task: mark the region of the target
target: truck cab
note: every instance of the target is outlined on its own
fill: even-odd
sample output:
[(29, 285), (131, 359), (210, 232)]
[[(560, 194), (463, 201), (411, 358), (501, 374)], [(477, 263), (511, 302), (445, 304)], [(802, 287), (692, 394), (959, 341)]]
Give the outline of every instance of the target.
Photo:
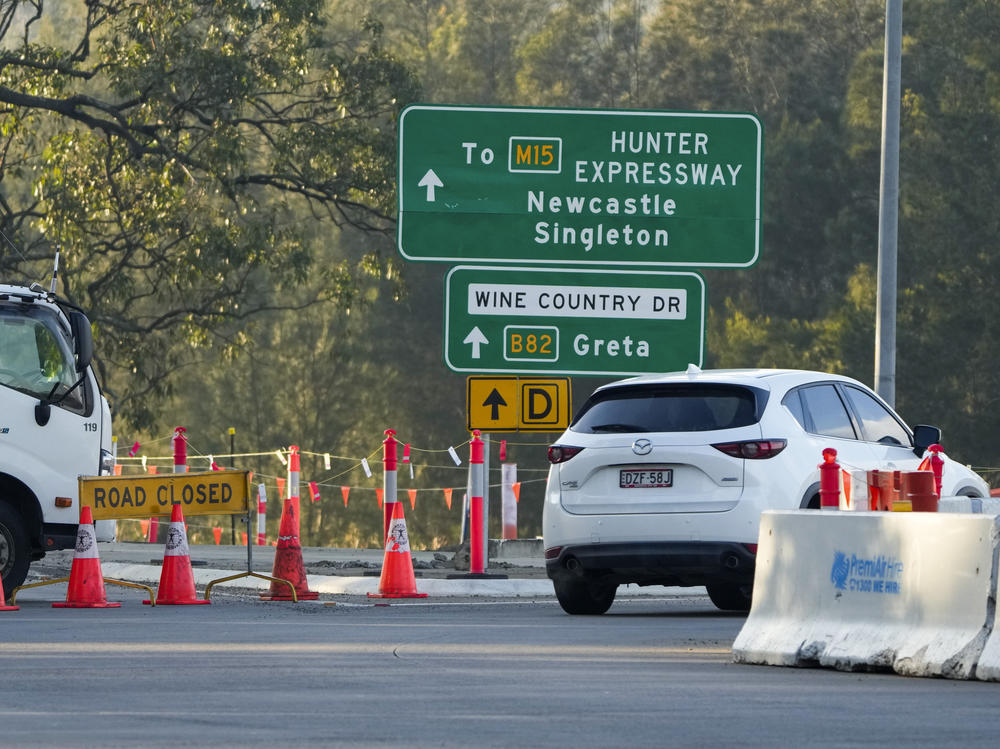
[[(6, 595), (25, 580), (30, 561), (42, 558), (47, 550), (74, 548), (79, 520), (78, 476), (111, 472), (111, 413), (92, 368), (93, 342), (90, 323), (84, 312), (36, 284), (29, 287), (0, 284), (0, 570)], [(98, 540), (113, 540), (115, 521), (102, 521), (97, 527)]]

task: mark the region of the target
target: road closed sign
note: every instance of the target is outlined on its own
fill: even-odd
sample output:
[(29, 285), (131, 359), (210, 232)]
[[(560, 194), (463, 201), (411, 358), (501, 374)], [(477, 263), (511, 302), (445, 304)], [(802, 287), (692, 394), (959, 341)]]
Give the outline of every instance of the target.
[(124, 476), (79, 477), (79, 489), (81, 505), (91, 507), (95, 520), (106, 519), (141, 518), (170, 515), (173, 504), (181, 504), (185, 516), (237, 514), (247, 511), (250, 492), (250, 472), (230, 470), (190, 473)]

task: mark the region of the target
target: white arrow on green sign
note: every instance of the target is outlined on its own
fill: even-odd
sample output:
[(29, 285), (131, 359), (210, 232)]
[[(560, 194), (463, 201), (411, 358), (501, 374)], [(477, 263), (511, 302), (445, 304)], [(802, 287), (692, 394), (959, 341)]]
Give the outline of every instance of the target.
[(685, 368), (690, 363), (701, 365), (703, 357), (705, 296), (703, 278), (692, 272), (524, 268), (504, 266), (455, 266), (446, 277), (444, 360), (452, 371), (482, 373), (508, 372), (574, 375), (625, 375), (671, 371)]
[(417, 105), (405, 108), (399, 120), (398, 248), (410, 260), (570, 265), (748, 267), (758, 258), (761, 235), (762, 131), (760, 120), (749, 114), (431, 106)]

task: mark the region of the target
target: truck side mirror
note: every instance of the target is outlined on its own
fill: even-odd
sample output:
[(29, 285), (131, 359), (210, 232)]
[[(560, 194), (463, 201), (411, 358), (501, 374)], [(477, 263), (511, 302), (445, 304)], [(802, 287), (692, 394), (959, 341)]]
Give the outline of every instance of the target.
[(70, 310), (68, 315), (74, 340), (74, 351), (76, 358), (76, 370), (81, 373), (88, 367), (92, 360), (93, 354), (93, 340), (90, 322), (85, 314), (77, 310)]
[(923, 424), (914, 426), (913, 437), (913, 450), (917, 457), (922, 457), (927, 448), (933, 444), (939, 444), (941, 441), (941, 432), (940, 428), (933, 426)]

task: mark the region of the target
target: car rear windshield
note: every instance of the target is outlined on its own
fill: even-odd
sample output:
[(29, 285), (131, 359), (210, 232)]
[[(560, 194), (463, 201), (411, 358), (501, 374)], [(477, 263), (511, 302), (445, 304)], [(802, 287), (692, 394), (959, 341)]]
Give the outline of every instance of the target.
[(729, 429), (754, 424), (758, 419), (766, 394), (742, 386), (679, 384), (612, 388), (595, 393), (584, 405), (569, 428), (573, 431), (586, 433), (637, 432), (691, 432)]

